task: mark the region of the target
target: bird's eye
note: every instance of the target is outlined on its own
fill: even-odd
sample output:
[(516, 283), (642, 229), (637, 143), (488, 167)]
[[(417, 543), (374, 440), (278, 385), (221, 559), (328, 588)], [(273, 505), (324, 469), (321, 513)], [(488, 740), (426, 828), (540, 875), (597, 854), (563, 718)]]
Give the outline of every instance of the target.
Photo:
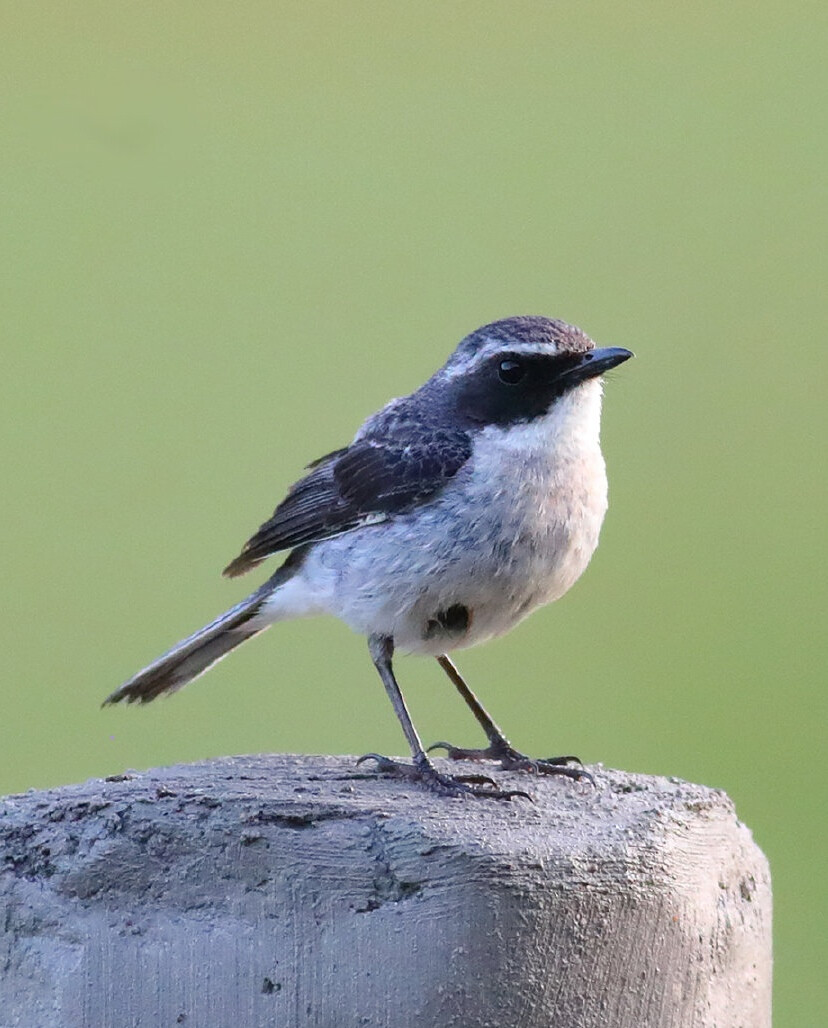
[(513, 385), (519, 383), (524, 377), (526, 373), (526, 368), (522, 362), (512, 359), (508, 359), (500, 362), (498, 369), (498, 375), (501, 381), (507, 384)]

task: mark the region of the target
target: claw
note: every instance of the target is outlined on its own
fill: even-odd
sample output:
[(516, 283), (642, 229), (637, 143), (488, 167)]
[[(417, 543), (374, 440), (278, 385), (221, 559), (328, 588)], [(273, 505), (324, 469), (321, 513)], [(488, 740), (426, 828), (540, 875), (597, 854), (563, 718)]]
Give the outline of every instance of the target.
[[(591, 773), (584, 769), (579, 758), (571, 755), (541, 759), (532, 759), (516, 750), (507, 742), (494, 741), (486, 749), (467, 749), (456, 747), (444, 741), (440, 741), (430, 746), (426, 752), (430, 752), (436, 749), (445, 749), (448, 759), (474, 761), (492, 760), (499, 762), (500, 770), (565, 777), (575, 781), (584, 780), (594, 786), (595, 780)], [(570, 763), (576, 763), (578, 767), (570, 767)]]
[(490, 785), (493, 789), (498, 789), (497, 782), (492, 778), (485, 775), (458, 775), (454, 776), (451, 776), (454, 780), (462, 783), (477, 784), (485, 784)]
[(382, 763), (394, 763), (381, 754), (370, 752), (357, 759), (356, 763), (357, 767), (367, 760), (373, 760), (377, 762), (378, 770), (382, 770)]
[(437, 749), (445, 749), (447, 758), (453, 760), (471, 760), (482, 761), (488, 759), (494, 759), (488, 750), (476, 749), (462, 749), (455, 747), (446, 741), (441, 741), (430, 745), (425, 752), (429, 753)]
[(411, 764), (396, 761), (377, 753), (368, 753), (357, 760), (358, 765), (369, 759), (376, 762), (378, 772), (405, 778), (418, 782), (438, 793), (451, 796), (470, 796), (510, 800), (519, 796), (534, 802), (528, 793), (518, 790), (501, 790), (492, 779), (482, 775), (454, 776), (443, 774), (423, 755), (423, 759), (419, 760), (415, 757), (415, 762)]
[(428, 753), (432, 752), (434, 750), (442, 748), (448, 751), (454, 748), (448, 742), (440, 741), (436, 742), (427, 748), (425, 752)]

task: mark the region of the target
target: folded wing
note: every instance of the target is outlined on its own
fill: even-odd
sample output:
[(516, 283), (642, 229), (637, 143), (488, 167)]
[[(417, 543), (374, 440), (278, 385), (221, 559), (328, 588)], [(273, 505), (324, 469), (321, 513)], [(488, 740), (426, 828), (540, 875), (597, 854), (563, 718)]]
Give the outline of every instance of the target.
[(427, 428), (421, 424), (406, 425), (401, 432), (399, 419), (395, 419), (394, 430), (382, 434), (382, 424), (375, 426), (370, 434), (361, 436), (350, 446), (314, 463), (311, 472), (292, 487), (285, 499), (223, 572), (227, 577), (234, 577), (246, 573), (273, 553), (335, 536), (365, 525), (378, 523), (408, 511), (435, 495), (463, 466), (471, 454), (471, 443), (466, 432), (449, 428)]

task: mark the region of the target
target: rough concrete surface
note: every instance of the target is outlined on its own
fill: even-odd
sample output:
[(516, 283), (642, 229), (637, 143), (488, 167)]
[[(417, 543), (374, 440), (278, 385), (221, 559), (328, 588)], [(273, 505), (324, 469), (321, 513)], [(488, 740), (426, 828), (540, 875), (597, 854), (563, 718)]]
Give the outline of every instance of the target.
[(8, 798), (0, 804), (0, 1020), (1, 1028), (239, 1028), (313, 1026), (553, 1028), (766, 1028), (770, 1025), (771, 899), (768, 865), (724, 793), (679, 781), (595, 769), (598, 786), (496, 773), (499, 782), (531, 791), (537, 803), (444, 798), (402, 781), (360, 773), (351, 757), (251, 756), (173, 767)]

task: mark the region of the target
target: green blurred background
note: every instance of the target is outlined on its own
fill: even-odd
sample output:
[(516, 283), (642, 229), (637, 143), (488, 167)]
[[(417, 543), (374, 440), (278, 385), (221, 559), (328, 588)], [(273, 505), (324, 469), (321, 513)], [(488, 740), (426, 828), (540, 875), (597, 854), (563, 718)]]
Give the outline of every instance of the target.
[[(99, 701), (124, 678), (257, 584), (223, 581), (218, 573), (311, 459), (346, 442), (367, 412), (418, 385), (471, 328), (510, 313), (546, 313), (578, 323), (601, 343), (632, 347), (639, 357), (610, 377), (603, 425), (612, 501), (598, 556), (572, 593), (504, 639), (461, 656), (461, 666), (517, 743), (530, 752), (569, 751), (615, 766), (691, 779), (727, 789), (771, 861), (775, 888), (777, 1026), (825, 1024), (824, 730), (826, 253), (825, 4), (702, 3), (122, 3), (3, 4), (1, 232), (3, 590), (0, 792), (17, 791), (211, 755), (273, 750), (353, 753), (404, 750), (403, 739), (361, 641), (336, 622), (288, 623), (238, 652), (184, 694), (144, 709), (98, 710)], [(424, 738), (475, 742), (475, 726), (434, 663), (409, 658), (398, 667)]]

